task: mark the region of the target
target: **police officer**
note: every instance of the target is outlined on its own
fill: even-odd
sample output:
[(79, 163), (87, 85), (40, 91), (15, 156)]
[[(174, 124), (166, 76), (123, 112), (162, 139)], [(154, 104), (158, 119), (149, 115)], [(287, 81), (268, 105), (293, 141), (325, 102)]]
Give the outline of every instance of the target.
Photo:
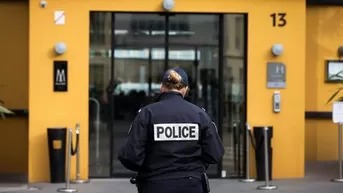
[(193, 104), (183, 99), (188, 89), (188, 77), (184, 70), (180, 68), (173, 68), (164, 73), (160, 90), (161, 92), (155, 103), (148, 105), (141, 109), (130, 127), (127, 141), (118, 153), (118, 160), (128, 169), (138, 173), (136, 180), (139, 193), (172, 193), (176, 192), (181, 193), (200, 193), (207, 192), (208, 183), (205, 172), (210, 164), (216, 164), (222, 157), (224, 153), (224, 149), (215, 124), (210, 118), (204, 110)]

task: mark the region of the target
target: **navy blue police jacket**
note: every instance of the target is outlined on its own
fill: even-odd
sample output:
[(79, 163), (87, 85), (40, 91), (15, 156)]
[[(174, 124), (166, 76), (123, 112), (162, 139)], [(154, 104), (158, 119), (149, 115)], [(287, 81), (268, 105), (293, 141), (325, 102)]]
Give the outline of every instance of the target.
[(224, 153), (224, 148), (215, 124), (203, 109), (183, 99), (182, 95), (176, 92), (168, 92), (160, 94), (155, 103), (146, 106), (142, 108), (134, 120), (129, 130), (127, 141), (120, 150), (117, 157), (124, 167), (138, 173), (137, 179), (150, 181), (188, 177), (192, 177), (201, 178), (201, 175), (205, 172), (210, 164), (216, 164), (222, 157)]

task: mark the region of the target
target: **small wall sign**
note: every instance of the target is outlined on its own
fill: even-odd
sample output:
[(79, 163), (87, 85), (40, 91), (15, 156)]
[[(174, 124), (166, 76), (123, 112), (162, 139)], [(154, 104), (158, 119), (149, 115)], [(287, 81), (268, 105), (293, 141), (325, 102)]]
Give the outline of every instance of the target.
[(65, 23), (65, 13), (66, 12), (62, 11), (58, 10), (60, 11), (55, 11), (54, 14), (54, 21), (56, 25), (64, 25)]
[(285, 88), (286, 86), (286, 67), (283, 63), (275, 62), (268, 62), (267, 65), (267, 88)]
[(67, 92), (68, 90), (68, 62), (66, 61), (54, 61), (53, 64), (54, 65), (53, 70), (53, 84), (54, 92)]

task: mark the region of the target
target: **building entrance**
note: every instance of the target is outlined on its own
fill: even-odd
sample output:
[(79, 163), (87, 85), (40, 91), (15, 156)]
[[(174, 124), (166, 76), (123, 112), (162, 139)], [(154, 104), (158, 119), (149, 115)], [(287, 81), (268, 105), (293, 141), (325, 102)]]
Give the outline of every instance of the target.
[(245, 15), (158, 13), (128, 13), (90, 12), (90, 40), (89, 125), (89, 167), (90, 177), (129, 177), (135, 174), (124, 168), (116, 159), (119, 149), (126, 140), (128, 129), (139, 109), (152, 102), (159, 90), (162, 76), (165, 70), (172, 67), (178, 66), (186, 70), (190, 81), (190, 93), (185, 99), (205, 109), (217, 124), (226, 149), (225, 155), (221, 163), (210, 167), (207, 173), (212, 177), (240, 177), (243, 173), (243, 155), (245, 111), (245, 69), (246, 64), (245, 55)]

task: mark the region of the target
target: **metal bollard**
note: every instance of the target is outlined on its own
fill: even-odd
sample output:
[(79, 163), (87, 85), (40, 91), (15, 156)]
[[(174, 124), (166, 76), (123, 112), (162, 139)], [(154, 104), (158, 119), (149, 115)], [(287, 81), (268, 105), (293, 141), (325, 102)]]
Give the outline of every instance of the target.
[(334, 179), (331, 181), (336, 182), (343, 182), (342, 164), (342, 123), (339, 123), (338, 126), (338, 148), (339, 164), (339, 177), (338, 179)]
[(251, 178), (250, 177), (250, 137), (249, 139), (250, 129), (251, 129), (249, 124), (247, 122), (246, 125), (246, 133), (247, 131), (246, 136), (246, 179), (239, 180), (242, 182), (253, 182), (256, 180)]
[(67, 165), (66, 180), (66, 184), (65, 188), (60, 188), (59, 187), (58, 192), (63, 192), (70, 193), (77, 192), (78, 190), (74, 188), (70, 188), (70, 172), (71, 156), (71, 148), (72, 134), (72, 130), (70, 127), (68, 130), (67, 154), (67, 162), (66, 167)]
[(268, 132), (268, 127), (264, 127), (264, 141), (265, 163), (265, 176), (266, 180), (265, 181), (265, 185), (264, 185), (257, 187), (257, 189), (262, 190), (271, 190), (276, 189), (276, 186), (272, 185), (270, 185), (269, 180), (269, 164), (268, 147), (268, 138), (267, 140), (268, 135), (267, 130)]
[[(80, 176), (80, 147), (81, 146), (77, 145), (78, 146), (76, 154), (76, 179), (72, 181), (71, 182), (71, 183), (76, 184), (82, 184), (87, 183), (90, 181), (88, 180), (82, 180)], [(76, 137), (79, 138), (80, 132), (80, 124), (77, 123), (76, 126)], [(78, 139), (77, 141), (79, 141)]]

